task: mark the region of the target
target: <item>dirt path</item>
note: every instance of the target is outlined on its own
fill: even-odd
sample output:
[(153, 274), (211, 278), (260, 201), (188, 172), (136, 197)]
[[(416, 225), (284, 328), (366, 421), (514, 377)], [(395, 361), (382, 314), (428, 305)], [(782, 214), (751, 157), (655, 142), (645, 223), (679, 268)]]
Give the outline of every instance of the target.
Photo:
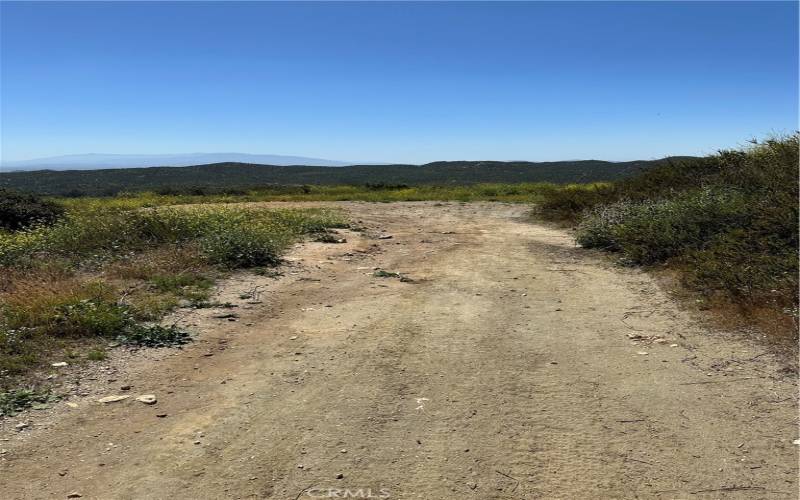
[[(183, 350), (140, 355), (119, 368), (104, 392), (76, 400), (78, 408), (60, 407), (20, 433), (7, 421), (0, 445), (0, 496), (5, 499), (64, 498), (72, 492), (96, 499), (359, 498), (481, 499), (578, 498), (797, 498), (796, 386), (764, 349), (723, 333), (711, 333), (697, 326), (646, 274), (614, 267), (601, 257), (575, 247), (566, 233), (524, 221), (525, 207), (497, 204), (341, 204), (374, 232), (383, 228), (392, 239), (370, 239), (351, 232), (345, 245), (310, 243), (297, 247), (282, 279), (244, 275), (223, 284), (221, 299), (239, 304), (237, 321), (212, 317), (226, 311), (198, 310), (183, 319), (201, 334), (198, 342)], [(129, 383), (132, 395), (156, 393), (159, 403), (150, 407), (130, 399), (103, 406), (96, 397), (117, 393)], [(374, 266), (408, 275), (414, 282), (372, 276)], [(261, 286), (260, 303), (238, 297), (255, 286)], [(630, 339), (628, 335), (659, 336), (666, 342)]]

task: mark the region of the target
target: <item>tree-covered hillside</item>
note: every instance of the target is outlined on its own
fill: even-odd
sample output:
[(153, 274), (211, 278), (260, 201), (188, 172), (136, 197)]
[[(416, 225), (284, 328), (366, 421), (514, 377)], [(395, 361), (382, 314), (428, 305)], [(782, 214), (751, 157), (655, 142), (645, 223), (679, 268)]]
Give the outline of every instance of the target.
[(533, 163), (527, 162), (465, 161), (437, 162), (421, 165), (360, 165), (334, 168), (311, 166), (279, 166), (236, 163), (223, 163), (185, 167), (165, 167), (110, 169), (83, 171), (41, 171), (0, 173), (0, 187), (11, 188), (43, 194), (76, 196), (87, 195), (112, 195), (118, 193), (176, 188), (183, 189), (194, 187), (233, 188), (249, 188), (271, 184), (348, 185), (379, 184), (438, 185), (463, 185), (479, 183), (551, 182), (556, 183), (579, 183), (617, 180), (651, 166), (664, 163), (670, 159), (652, 161), (610, 162), (593, 160)]

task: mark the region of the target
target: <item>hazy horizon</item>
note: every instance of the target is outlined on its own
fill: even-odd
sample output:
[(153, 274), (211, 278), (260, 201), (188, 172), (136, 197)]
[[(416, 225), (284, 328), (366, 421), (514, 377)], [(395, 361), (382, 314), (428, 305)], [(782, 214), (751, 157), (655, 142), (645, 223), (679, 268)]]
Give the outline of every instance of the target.
[(558, 161), (574, 159), (621, 161), (704, 154), (745, 144), (747, 140), (797, 130), (797, 4), (793, 2), (388, 3), (232, 3), (201, 2), (81, 3), (1, 2), (2, 46), (0, 161), (11, 162), (73, 154), (184, 154), (199, 151), (298, 156), (347, 162), (424, 163), (441, 160)]

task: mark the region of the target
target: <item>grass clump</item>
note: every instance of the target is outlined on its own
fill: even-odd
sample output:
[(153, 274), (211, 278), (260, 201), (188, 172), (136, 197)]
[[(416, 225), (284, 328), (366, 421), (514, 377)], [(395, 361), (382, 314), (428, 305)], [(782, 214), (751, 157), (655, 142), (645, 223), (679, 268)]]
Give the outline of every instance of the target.
[(98, 348), (96, 349), (92, 349), (88, 351), (86, 355), (86, 359), (90, 361), (103, 361), (107, 359), (108, 355), (107, 351), (104, 349)]
[(209, 277), (201, 274), (186, 272), (180, 272), (176, 274), (156, 275), (151, 277), (149, 282), (156, 290), (164, 292), (169, 292), (184, 298), (195, 299), (199, 300), (207, 298), (207, 292), (213, 285), (213, 280)]
[(95, 281), (83, 282), (76, 279), (66, 279), (41, 288), (30, 282), (20, 286), (11, 293), (3, 294), (0, 309), (3, 331), (41, 334), (56, 337), (110, 336), (129, 323), (131, 319), (125, 308), (116, 303), (116, 290), (104, 283)]

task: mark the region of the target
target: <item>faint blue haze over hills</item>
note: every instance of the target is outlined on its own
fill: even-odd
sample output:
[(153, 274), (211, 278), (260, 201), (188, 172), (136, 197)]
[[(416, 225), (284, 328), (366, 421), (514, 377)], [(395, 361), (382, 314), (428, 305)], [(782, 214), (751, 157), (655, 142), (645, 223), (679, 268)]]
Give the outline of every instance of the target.
[(354, 164), (354, 162), (348, 162), (297, 156), (237, 153), (198, 153), (176, 154), (83, 154), (69, 155), (14, 161), (7, 161), (0, 163), (0, 169), (5, 171), (20, 170), (85, 170), (107, 168), (120, 168), (166, 166), (186, 166), (215, 163), (234, 162), (285, 166), (290, 165), (324, 166), (335, 167)]

